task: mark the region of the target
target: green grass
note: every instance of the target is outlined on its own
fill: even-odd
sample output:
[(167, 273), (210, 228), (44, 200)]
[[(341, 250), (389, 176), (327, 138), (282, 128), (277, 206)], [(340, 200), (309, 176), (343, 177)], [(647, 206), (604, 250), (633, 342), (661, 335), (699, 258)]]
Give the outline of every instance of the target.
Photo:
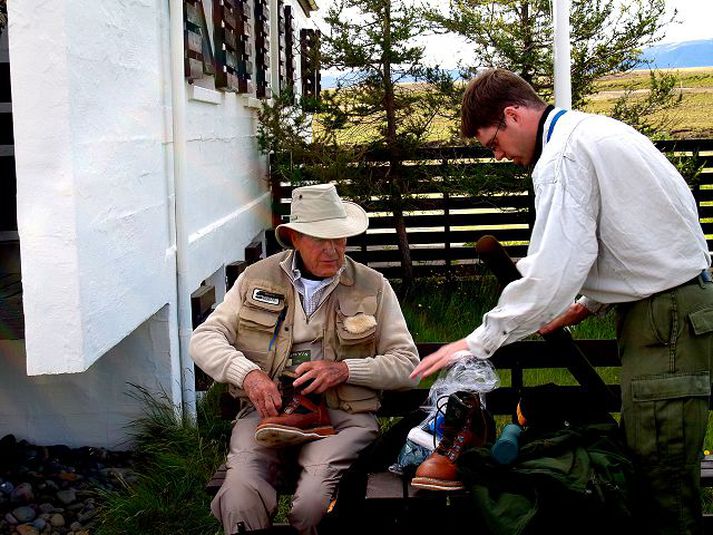
[(184, 420), (165, 395), (156, 397), (137, 387), (132, 393), (144, 404), (146, 414), (132, 425), (137, 463), (136, 470), (139, 476), (136, 482), (126, 484), (123, 491), (104, 493), (101, 498), (100, 520), (97, 535), (122, 535), (127, 533), (165, 535), (176, 534), (201, 535), (222, 533), (219, 524), (212, 516), (209, 508), (210, 498), (204, 491), (205, 485), (219, 464), (224, 461), (231, 423), (219, 420), (217, 402), (220, 386), (211, 390), (198, 407), (198, 421)]
[(442, 278), (420, 279), (416, 290), (412, 291), (402, 303), (402, 309), (409, 329), (416, 342), (440, 342), (456, 340), (467, 335), (481, 322), (483, 314), (489, 310), (497, 301), (497, 283), (493, 277), (484, 277), (479, 281), (475, 279), (457, 282), (449, 282)]
[[(680, 105), (670, 112), (664, 112), (671, 121), (666, 123), (672, 137), (677, 139), (694, 138), (707, 138), (713, 136), (713, 123), (711, 119), (710, 110), (713, 106), (713, 68), (696, 68), (678, 69), (674, 71), (680, 80), (679, 88), (684, 96)], [(648, 89), (649, 71), (635, 71), (622, 75), (605, 76), (595, 83), (596, 92), (590, 99), (584, 110), (595, 113), (608, 114), (612, 109), (616, 100), (627, 88), (635, 91)], [(663, 118), (663, 113), (653, 115), (656, 120)]]

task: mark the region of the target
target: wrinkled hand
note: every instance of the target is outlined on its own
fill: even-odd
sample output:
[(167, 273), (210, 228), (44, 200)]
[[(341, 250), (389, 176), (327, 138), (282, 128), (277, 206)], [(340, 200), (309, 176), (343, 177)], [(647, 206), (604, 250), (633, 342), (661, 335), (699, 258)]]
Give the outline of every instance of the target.
[(554, 319), (550, 322), (539, 329), (538, 333), (542, 335), (548, 334), (560, 328), (577, 324), (584, 320), (592, 314), (586, 307), (578, 303), (572, 303), (564, 313)]
[(245, 377), (243, 383), (243, 389), (246, 393), (261, 417), (274, 416), (278, 416), (282, 403), (282, 398), (277, 386), (269, 377), (266, 373), (261, 370), (251, 370)]
[(298, 388), (311, 380), (313, 381), (301, 392), (305, 394), (315, 393), (319, 394), (323, 393), (327, 390), (347, 381), (349, 377), (349, 371), (346, 363), (330, 361), (319, 360), (301, 363), (294, 372), (299, 376), (293, 383), (294, 388)]
[(460, 351), (468, 350), (466, 339), (462, 339), (443, 346), (435, 352), (423, 358), (410, 375), (411, 378), (424, 378), (455, 362), (459, 358), (454, 355)]

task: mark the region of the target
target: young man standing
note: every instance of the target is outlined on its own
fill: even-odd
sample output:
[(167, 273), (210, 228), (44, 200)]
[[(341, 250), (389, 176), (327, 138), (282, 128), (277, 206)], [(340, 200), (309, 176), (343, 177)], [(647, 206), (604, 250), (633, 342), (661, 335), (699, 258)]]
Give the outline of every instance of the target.
[(517, 264), (523, 278), (506, 286), (496, 307), (484, 316), (482, 325), (464, 339), (452, 343), (421, 361), (411, 376), (426, 376), (453, 362), (456, 351), (468, 348), (477, 358), (488, 358), (501, 346), (538, 331), (544, 333), (576, 323), (615, 304), (618, 322), (617, 335), (622, 366), (622, 426), (641, 475), (641, 497), (647, 513), (641, 519), (650, 523), (648, 533), (702, 533), (699, 459), (706, 430), (711, 382), (711, 355), (713, 351), (713, 288), (708, 271), (711, 261), (699, 222), (696, 203), (684, 179), (647, 138), (626, 125), (610, 118), (555, 108), (543, 102), (528, 83), (509, 71), (493, 68), (473, 79), (465, 91), (462, 107), (462, 135), (476, 138), (499, 159), (507, 158), (531, 170), (536, 204), (536, 219), (527, 256)]

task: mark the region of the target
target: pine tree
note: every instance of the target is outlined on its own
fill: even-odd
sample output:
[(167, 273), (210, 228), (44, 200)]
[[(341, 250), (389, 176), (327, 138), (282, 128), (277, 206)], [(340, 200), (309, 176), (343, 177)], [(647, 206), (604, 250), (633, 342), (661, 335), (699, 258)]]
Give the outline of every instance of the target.
[[(423, 182), (424, 178), (401, 162), (427, 142), (439, 115), (453, 112), (455, 90), (450, 76), (435, 67), (424, 67), (424, 49), (414, 41), (427, 27), (421, 11), (404, 3), (387, 0), (338, 0), (324, 17), (329, 28), (322, 33), (320, 58), (324, 69), (337, 69), (340, 73), (336, 89), (322, 92), (320, 103), (303, 102), (302, 107), (294, 108), (289, 97), (263, 108), (260, 119), (259, 140), (264, 151), (287, 152), (304, 163), (298, 169), (283, 160), (281, 171), (294, 182), (317, 181), (336, 181), (342, 194), (366, 204), (373, 198), (384, 200), (392, 213), (402, 268), (402, 294), (413, 286), (414, 277), (404, 213), (408, 210), (408, 201)], [(297, 137), (312, 125), (310, 111), (317, 119), (312, 135)], [(373, 160), (377, 153), (386, 165), (375, 165)]]
[[(426, 17), (441, 27), (442, 31), (453, 32), (462, 36), (473, 45), (476, 62), (465, 70), (472, 72), (481, 67), (502, 67), (515, 72), (531, 84), (542, 97), (549, 98), (553, 91), (553, 40), (551, 0), (504, 0), (496, 2), (481, 0), (451, 0), (447, 13), (434, 8), (427, 10)], [(572, 66), (572, 102), (574, 107), (580, 107), (594, 90), (594, 82), (603, 75), (629, 71), (637, 65), (641, 49), (656, 42), (663, 36), (662, 30), (675, 16), (670, 19), (665, 16), (665, 0), (572, 0), (570, 14), (571, 31), (570, 35)]]

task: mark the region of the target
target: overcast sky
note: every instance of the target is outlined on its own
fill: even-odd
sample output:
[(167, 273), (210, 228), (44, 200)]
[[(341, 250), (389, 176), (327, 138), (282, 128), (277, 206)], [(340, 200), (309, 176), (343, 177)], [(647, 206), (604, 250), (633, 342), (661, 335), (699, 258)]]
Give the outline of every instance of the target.
[(679, 24), (670, 24), (666, 30), (666, 35), (662, 42), (675, 42), (713, 38), (713, 0), (667, 0), (666, 3), (669, 10), (678, 9), (678, 19), (682, 22)]
[[(665, 0), (669, 10), (677, 9), (679, 24), (669, 24), (666, 30), (666, 34), (662, 42), (668, 43), (713, 38), (713, 0)], [(466, 58), (469, 47), (460, 37), (440, 35), (427, 38), (426, 43), (426, 55), (429, 62), (440, 65), (445, 68), (455, 68), (459, 59)], [(317, 0), (321, 12), (325, 13), (332, 0)]]

